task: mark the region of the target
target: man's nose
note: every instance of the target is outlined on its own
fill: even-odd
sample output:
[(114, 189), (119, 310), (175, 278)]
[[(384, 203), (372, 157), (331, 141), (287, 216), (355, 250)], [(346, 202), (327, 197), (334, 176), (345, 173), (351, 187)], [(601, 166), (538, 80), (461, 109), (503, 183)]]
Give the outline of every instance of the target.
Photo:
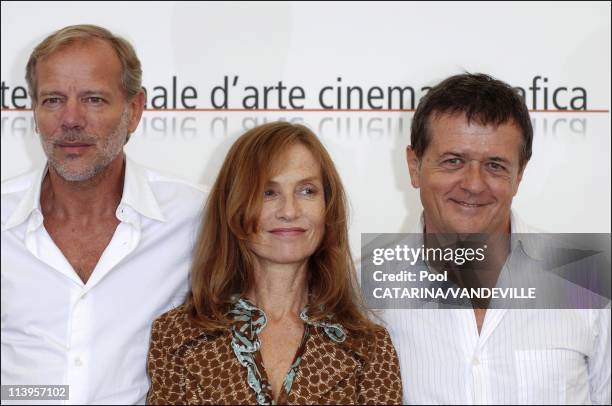
[(477, 194), (483, 191), (486, 187), (481, 168), (480, 162), (476, 161), (470, 161), (466, 166), (464, 171), (462, 180), (461, 187), (472, 194)]
[(86, 115), (85, 106), (76, 99), (69, 98), (66, 102), (62, 111), (61, 120), (61, 124), (63, 128), (70, 129), (81, 129), (85, 127), (86, 123)]

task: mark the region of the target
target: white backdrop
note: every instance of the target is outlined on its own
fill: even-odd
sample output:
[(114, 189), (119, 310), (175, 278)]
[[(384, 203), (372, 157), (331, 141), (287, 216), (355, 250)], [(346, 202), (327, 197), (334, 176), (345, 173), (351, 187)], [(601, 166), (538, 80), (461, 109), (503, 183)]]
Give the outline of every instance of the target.
[[(587, 91), (587, 108), (595, 112), (534, 112), (534, 151), (513, 206), (530, 225), (552, 232), (610, 232), (610, 75), (610, 4), (589, 2), (552, 4), (414, 3), (305, 4), (295, 3), (201, 4), (173, 2), (162, 3), (38, 2), (2, 3), (1, 74), (7, 88), (2, 103), (10, 107), (12, 89), (24, 85), (25, 64), (32, 48), (50, 32), (67, 25), (83, 23), (99, 24), (132, 41), (142, 62), (150, 106), (154, 86), (172, 87), (172, 77), (176, 75), (179, 89), (190, 85), (198, 91), (197, 108), (210, 109), (210, 90), (223, 82), (223, 76), (240, 77), (229, 99), (229, 107), (240, 108), (245, 86), (273, 86), (282, 80), (287, 87), (301, 86), (307, 95), (302, 102), (306, 108), (318, 109), (318, 90), (328, 86), (413, 86), (417, 102), (423, 86), (431, 86), (449, 75), (466, 71), (487, 73), (527, 90), (535, 76), (541, 76), (536, 109), (542, 109), (546, 90), (549, 110), (554, 89), (567, 87), (558, 100), (567, 106), (576, 86)], [(127, 147), (127, 153), (142, 164), (201, 183), (211, 185), (231, 143), (248, 127), (281, 118), (307, 124), (319, 135), (337, 164), (352, 203), (351, 244), (358, 251), (360, 233), (407, 232), (422, 210), (417, 192), (410, 187), (404, 156), (412, 113), (396, 111), (289, 111), (147, 111)], [(30, 111), (13, 111), (2, 108), (1, 171), (2, 181), (45, 163)], [(527, 93), (529, 107), (533, 109), (532, 94)], [(326, 101), (335, 100), (331, 90)], [(275, 97), (270, 107), (278, 107)]]

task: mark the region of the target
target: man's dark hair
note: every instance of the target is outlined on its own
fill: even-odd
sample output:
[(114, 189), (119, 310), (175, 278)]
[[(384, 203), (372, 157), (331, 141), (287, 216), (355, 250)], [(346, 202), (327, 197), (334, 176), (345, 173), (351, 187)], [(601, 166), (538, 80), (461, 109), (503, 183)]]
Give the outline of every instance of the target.
[(416, 155), (420, 159), (431, 141), (428, 132), (430, 118), (435, 114), (444, 113), (464, 113), (468, 122), (474, 121), (481, 125), (493, 125), (497, 126), (509, 122), (514, 122), (522, 132), (523, 142), (520, 154), (520, 167), (524, 167), (530, 159), (532, 152), (533, 130), (527, 107), (518, 92), (509, 85), (486, 74), (473, 74), (467, 73), (449, 77), (432, 88), (420, 101), (414, 115), (411, 127), (411, 145)]

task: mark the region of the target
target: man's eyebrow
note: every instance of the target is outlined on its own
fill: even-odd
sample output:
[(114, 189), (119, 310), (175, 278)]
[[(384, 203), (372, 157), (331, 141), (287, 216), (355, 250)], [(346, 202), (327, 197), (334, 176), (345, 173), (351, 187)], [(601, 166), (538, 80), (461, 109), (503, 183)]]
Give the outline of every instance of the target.
[(44, 90), (39, 93), (39, 96), (43, 96), (56, 95), (64, 96), (64, 93), (54, 90)]
[(511, 162), (509, 160), (503, 157), (493, 156), (488, 158), (489, 161), (500, 162), (508, 164)]
[[(80, 97), (86, 96), (97, 95), (107, 96), (111, 93), (103, 90), (94, 89), (90, 90), (87, 90), (80, 93), (79, 94)], [(62, 92), (58, 90), (42, 90), (39, 94), (39, 96), (47, 96), (52, 95), (65, 96), (65, 93)]]
[(466, 155), (463, 153), (452, 151), (448, 151), (441, 154), (440, 157), (441, 158), (449, 156), (455, 157), (464, 158)]
[[(440, 158), (450, 157), (465, 158), (466, 158), (467, 155), (463, 153), (454, 151), (447, 151), (440, 155)], [(498, 156), (494, 156), (486, 158), (486, 160), (496, 162), (500, 162), (508, 164), (510, 164), (510, 160), (504, 157)]]
[(98, 90), (94, 89), (92, 90), (88, 90), (81, 93), (79, 94), (82, 96), (100, 95), (104, 96), (108, 96), (109, 94), (109, 92), (102, 90)]

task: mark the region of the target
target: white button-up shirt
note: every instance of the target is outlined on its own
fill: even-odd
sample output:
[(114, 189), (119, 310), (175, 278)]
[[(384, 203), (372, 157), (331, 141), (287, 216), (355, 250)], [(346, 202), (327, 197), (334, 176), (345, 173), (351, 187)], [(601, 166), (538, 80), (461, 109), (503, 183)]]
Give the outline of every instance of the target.
[[(610, 307), (603, 309), (488, 309), (479, 335), (473, 309), (390, 309), (384, 311), (383, 316), (399, 356), (404, 390), (404, 404), (610, 404), (611, 396), (610, 366), (611, 360)], [(526, 233), (532, 231), (513, 213), (511, 223), (513, 233)], [(422, 221), (417, 230), (423, 231)]]
[(181, 304), (188, 289), (188, 273), (205, 194), (203, 189), (174, 178), (163, 176), (140, 166), (126, 158), (126, 166), (123, 195), (115, 213), (120, 222), (87, 283), (83, 283), (45, 229), (40, 204), (40, 189), (47, 169), (2, 182), (1, 285), (1, 385), (69, 385), (69, 404), (102, 403), (134, 404), (144, 403), (149, 384), (146, 372), (146, 359), (152, 321), (166, 311)]

